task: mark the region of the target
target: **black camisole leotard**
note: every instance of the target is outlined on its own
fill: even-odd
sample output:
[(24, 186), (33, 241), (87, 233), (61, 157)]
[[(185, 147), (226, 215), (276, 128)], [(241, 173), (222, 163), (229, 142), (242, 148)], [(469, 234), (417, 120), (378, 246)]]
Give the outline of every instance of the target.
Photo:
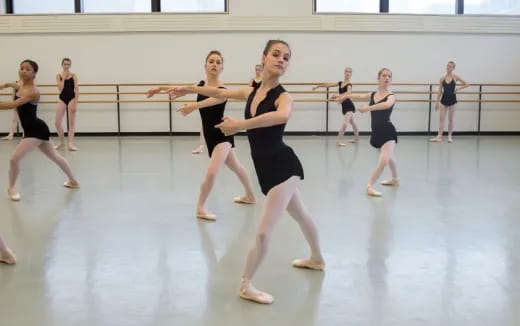
[[(303, 180), (304, 174), (303, 168), (298, 158), (292, 149), (283, 142), (283, 134), (286, 123), (272, 126), (252, 129), (247, 130), (248, 139), (250, 144), (252, 158), (262, 192), (265, 196), (274, 187), (282, 183), (293, 176), (298, 176)], [(258, 105), (255, 116), (251, 116), (251, 103), (259, 87), (254, 89), (248, 97), (245, 109), (245, 119), (250, 119), (269, 112), (276, 111), (275, 102), (282, 93), (286, 92), (282, 86), (278, 85), (268, 91), (265, 98)]]
[[(342, 107), (342, 114), (344, 115), (348, 112), (355, 112), (355, 108), (354, 104), (351, 99), (347, 99), (341, 103)], [(339, 81), (338, 84), (338, 90), (339, 94), (343, 94), (348, 91), (349, 86), (352, 87), (352, 83), (349, 83), (343, 87), (341, 86), (343, 82)]]
[[(29, 102), (17, 107), (17, 111), (20, 122), (24, 131), (24, 138), (35, 138), (48, 141), (50, 138), (50, 132), (48, 127), (46, 123), (42, 120), (37, 117), (37, 103)], [(16, 99), (20, 98), (16, 94)]]
[(71, 100), (75, 98), (75, 94), (74, 90), (75, 88), (73, 76), (69, 78), (64, 80), (64, 85), (62, 90), (59, 95), (59, 99), (65, 103), (67, 106)]
[[(397, 143), (397, 133), (395, 128), (390, 119), (394, 106), (384, 110), (377, 110), (371, 111), (371, 127), (372, 131), (370, 141), (371, 145), (376, 148), (380, 148), (387, 142), (393, 140)], [(372, 92), (369, 105), (372, 105), (387, 101), (389, 96), (394, 96), (394, 94), (389, 94), (387, 95), (376, 103), (374, 97), (376, 92)]]
[[(225, 142), (229, 142), (234, 148), (234, 140), (233, 136), (226, 136), (222, 133), (220, 129), (216, 128), (215, 129), (215, 125), (220, 124), (222, 121), (226, 104), (225, 102), (212, 106), (199, 109), (200, 116), (201, 116), (203, 132), (208, 151), (210, 158), (215, 147), (219, 144)], [(203, 101), (209, 97), (199, 94), (197, 97), (197, 102)], [(205, 82), (201, 80), (197, 86), (204, 86)], [(218, 88), (224, 88), (223, 86)]]
[(455, 93), (456, 83), (454, 78), (450, 83), (446, 83), (445, 79), (443, 79), (442, 88), (443, 86), (443, 91), (440, 103), (445, 106), (451, 106), (457, 103), (456, 95)]

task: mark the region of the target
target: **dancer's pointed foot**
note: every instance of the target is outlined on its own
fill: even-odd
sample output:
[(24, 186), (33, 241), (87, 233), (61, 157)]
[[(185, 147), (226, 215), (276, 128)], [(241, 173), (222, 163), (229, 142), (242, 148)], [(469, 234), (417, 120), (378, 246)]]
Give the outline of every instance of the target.
[(201, 144), (200, 146), (193, 150), (192, 149), (192, 154), (199, 154), (203, 152), (203, 147)]

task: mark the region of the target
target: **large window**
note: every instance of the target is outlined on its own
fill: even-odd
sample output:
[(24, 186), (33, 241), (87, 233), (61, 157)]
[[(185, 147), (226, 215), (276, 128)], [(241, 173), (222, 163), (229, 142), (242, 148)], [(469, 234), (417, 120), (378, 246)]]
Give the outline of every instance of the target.
[(161, 0), (161, 12), (226, 12), (226, 0)]
[(456, 0), (389, 0), (389, 13), (423, 14), (455, 14), (455, 4)]
[[(132, 13), (136, 12), (140, 13), (145, 12), (151, 12), (151, 0), (82, 0), (83, 8), (83, 13)], [(69, 0), (67, 1), (74, 2), (73, 0)], [(13, 0), (18, 1), (20, 0)]]
[(5, 14), (6, 10), (5, 12), (5, 1), (1, 0), (0, 1), (0, 14)]
[(520, 0), (464, 0), (464, 13), (471, 14), (507, 14), (520, 15)]
[(345, 0), (315, 0), (315, 11), (319, 13), (380, 13), (380, 0), (355, 0), (351, 1)]
[[(13, 0), (13, 10), (15, 14), (47, 14), (70, 13), (74, 13), (74, 0), (58, 0), (46, 1), (24, 0)], [(5, 1), (1, 0), (3, 1), (5, 6)]]

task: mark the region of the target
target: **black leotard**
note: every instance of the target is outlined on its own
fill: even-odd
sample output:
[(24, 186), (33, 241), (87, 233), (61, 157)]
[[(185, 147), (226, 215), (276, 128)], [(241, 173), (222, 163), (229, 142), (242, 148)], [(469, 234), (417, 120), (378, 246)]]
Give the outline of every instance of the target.
[[(384, 110), (377, 110), (371, 111), (371, 127), (372, 131), (370, 141), (371, 145), (376, 148), (380, 148), (387, 142), (393, 140), (397, 143), (397, 133), (395, 128), (390, 119), (394, 106)], [(394, 96), (394, 94), (389, 94), (387, 95), (376, 103), (375, 102), (374, 97), (376, 92), (372, 92), (369, 105), (373, 105), (379, 103), (387, 101), (389, 96)]]
[(256, 80), (252, 79), (250, 87), (257, 88), (261, 85), (261, 81), (257, 82)]
[[(37, 103), (29, 102), (17, 107), (17, 111), (19, 119), (24, 131), (24, 138), (36, 138), (42, 140), (49, 140), (50, 136), (50, 132), (48, 127), (46, 123), (42, 120), (37, 117)], [(16, 94), (16, 99), (20, 98)]]
[[(347, 99), (341, 103), (342, 107), (342, 114), (344, 115), (348, 112), (355, 112), (355, 108), (354, 103), (350, 100), (352, 99)], [(338, 83), (338, 90), (339, 94), (343, 94), (348, 91), (349, 86), (352, 87), (352, 84), (350, 83), (349, 82), (346, 86), (342, 87), (342, 83), (340, 80)]]
[[(304, 174), (303, 168), (298, 158), (290, 146), (285, 144), (282, 139), (286, 123), (277, 125), (247, 130), (251, 153), (259, 183), (263, 194), (266, 196), (270, 189), (282, 183), (293, 176), (298, 176), (303, 180)], [(268, 91), (265, 98), (258, 105), (255, 115), (256, 116), (270, 112), (276, 111), (275, 102), (282, 93), (286, 92), (283, 86), (279, 85)], [(245, 118), (249, 119), (253, 118), (250, 111), (251, 103), (258, 89), (258, 87), (251, 92), (248, 98), (245, 109)]]
[[(219, 129), (214, 126), (221, 123), (224, 115), (224, 110), (227, 102), (223, 102), (223, 103), (212, 106), (199, 109), (200, 114), (202, 122), (203, 132), (208, 151), (210, 158), (214, 149), (219, 143), (228, 142), (234, 147), (234, 140), (233, 136), (225, 136)], [(209, 97), (199, 94), (197, 97), (197, 102), (203, 101)], [(198, 86), (204, 86), (205, 82), (203, 80), (199, 82)], [(224, 88), (223, 86), (218, 88)]]
[(443, 79), (443, 84), (442, 82), (443, 90), (442, 96), (440, 102), (445, 106), (451, 106), (457, 103), (456, 95), (455, 93), (456, 83), (454, 78), (450, 83), (446, 83), (445, 79)]
[(67, 106), (71, 100), (75, 98), (75, 94), (74, 90), (75, 88), (73, 76), (69, 78), (64, 80), (64, 83), (63, 88), (59, 95), (59, 99), (65, 103)]

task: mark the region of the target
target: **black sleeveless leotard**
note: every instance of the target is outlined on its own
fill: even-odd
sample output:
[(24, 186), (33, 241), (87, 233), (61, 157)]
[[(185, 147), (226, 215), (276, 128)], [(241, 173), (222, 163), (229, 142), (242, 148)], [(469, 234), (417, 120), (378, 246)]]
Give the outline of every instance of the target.
[[(17, 111), (20, 122), (24, 131), (24, 138), (36, 138), (42, 140), (49, 140), (50, 136), (50, 132), (48, 127), (46, 123), (42, 120), (37, 117), (37, 103), (29, 102), (17, 107)], [(20, 98), (16, 94), (16, 99)]]
[[(345, 101), (341, 103), (342, 107), (342, 113), (343, 115), (347, 113), (348, 112), (355, 112), (355, 108), (354, 103), (350, 100), (352, 99), (346, 99)], [(348, 91), (349, 86), (352, 87), (352, 83), (348, 83), (345, 87), (341, 87), (342, 83), (342, 81), (339, 81), (338, 84), (338, 90), (339, 94), (343, 94)]]
[[(266, 196), (270, 189), (282, 183), (293, 176), (298, 176), (303, 180), (304, 174), (303, 168), (298, 158), (290, 146), (285, 144), (282, 139), (286, 123), (278, 125), (247, 130), (251, 153), (259, 183), (263, 194)], [(276, 111), (275, 102), (278, 98), (285, 90), (280, 84), (268, 91), (265, 98), (258, 105), (255, 116), (261, 115), (269, 112)], [(251, 103), (258, 89), (258, 87), (252, 91), (247, 100), (245, 111), (245, 118), (249, 119), (253, 118), (250, 111)]]
[(445, 79), (443, 79), (443, 84), (442, 82), (443, 90), (442, 96), (440, 102), (445, 106), (451, 106), (457, 103), (456, 95), (455, 93), (456, 83), (454, 78), (450, 83), (446, 83)]
[[(394, 106), (387, 109), (371, 111), (371, 127), (372, 131), (370, 141), (371, 145), (376, 148), (380, 148), (387, 142), (393, 140), (397, 143), (397, 133), (395, 128), (390, 119)], [(376, 92), (372, 92), (369, 105), (373, 105), (378, 103), (385, 102), (389, 96), (394, 96), (394, 94), (389, 94), (380, 100), (375, 104), (374, 97)]]
[[(225, 136), (219, 129), (214, 126), (221, 123), (224, 115), (224, 111), (226, 104), (226, 102), (216, 105), (199, 109), (200, 114), (202, 122), (203, 132), (208, 151), (210, 158), (215, 147), (219, 144), (225, 142), (229, 142), (234, 148), (234, 140), (233, 136)], [(199, 94), (197, 97), (197, 102), (203, 101), (209, 97)], [(201, 80), (197, 86), (204, 86), (205, 82)], [(223, 86), (218, 88), (224, 88)]]
[(65, 79), (63, 88), (60, 94), (59, 95), (59, 99), (65, 103), (65, 104), (69, 104), (70, 101), (75, 98), (75, 94), (74, 89), (75, 89), (74, 80), (72, 76), (71, 78)]

